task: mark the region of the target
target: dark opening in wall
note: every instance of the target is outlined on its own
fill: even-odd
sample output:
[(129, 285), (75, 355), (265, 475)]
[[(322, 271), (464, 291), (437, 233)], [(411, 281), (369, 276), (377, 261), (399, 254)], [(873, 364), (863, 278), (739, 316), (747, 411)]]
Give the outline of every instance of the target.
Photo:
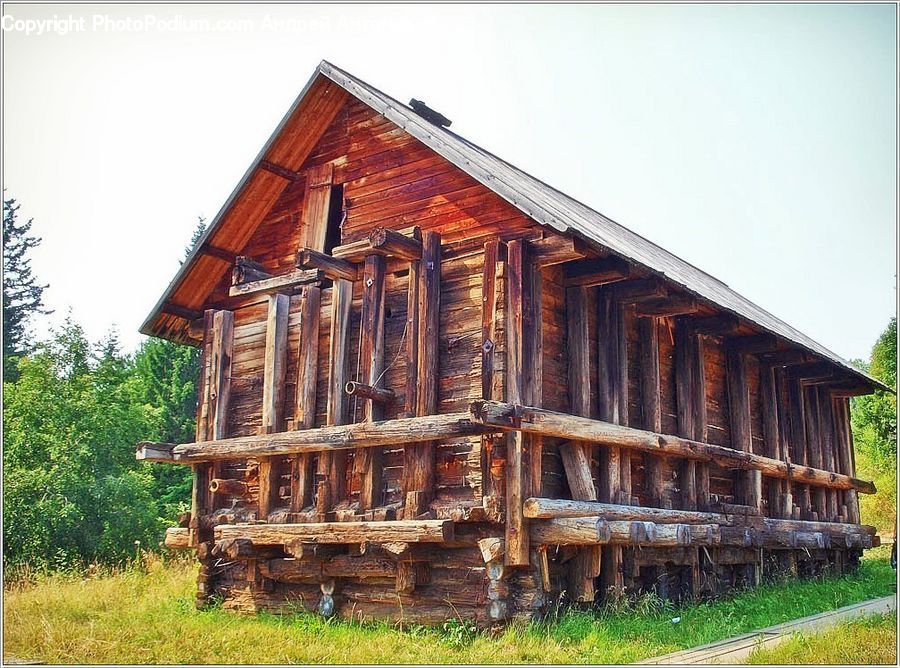
[(331, 255), (334, 248), (341, 245), (341, 225), (343, 221), (345, 211), (344, 210), (343, 183), (331, 186), (328, 213), (328, 220), (324, 251), (326, 254)]

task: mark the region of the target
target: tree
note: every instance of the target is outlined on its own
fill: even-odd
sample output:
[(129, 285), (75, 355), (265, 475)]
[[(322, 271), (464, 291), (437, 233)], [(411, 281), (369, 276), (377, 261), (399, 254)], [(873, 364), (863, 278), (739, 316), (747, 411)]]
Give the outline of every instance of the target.
[(49, 286), (38, 284), (30, 265), (29, 251), (41, 243), (41, 238), (29, 235), (33, 220), (18, 225), (17, 218), (19, 206), (14, 198), (3, 201), (3, 371), (5, 380), (14, 380), (17, 376), (17, 362), (20, 357), (31, 350), (28, 327), (31, 316), (36, 313), (49, 314), (42, 301), (43, 290)]
[[(860, 503), (864, 521), (874, 524), (884, 531), (892, 532), (896, 514), (897, 430), (896, 394), (879, 390), (872, 394), (854, 398), (851, 404), (854, 441), (857, 458), (857, 470), (860, 475), (873, 478), (879, 491), (876, 495), (863, 497)], [(859, 364), (868, 373), (896, 391), (897, 339), (897, 320), (893, 317), (887, 327), (874, 345), (869, 364)]]

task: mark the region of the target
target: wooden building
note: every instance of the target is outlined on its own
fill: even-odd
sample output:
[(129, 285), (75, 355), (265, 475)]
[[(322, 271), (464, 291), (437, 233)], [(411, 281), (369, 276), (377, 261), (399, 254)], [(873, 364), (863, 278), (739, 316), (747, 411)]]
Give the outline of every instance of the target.
[(428, 623), (461, 616), (483, 624), (541, 613), (560, 599), (585, 603), (652, 589), (665, 599), (713, 595), (782, 570), (800, 575), (853, 568), (863, 549), (878, 543), (873, 527), (860, 525), (857, 493), (875, 493), (873, 484), (856, 479), (847, 397), (871, 392), (879, 383), (702, 271), (455, 134), (444, 117), (415, 101), (405, 105), (323, 61), (151, 313), (141, 332), (203, 348), (196, 443), (140, 443), (137, 458), (193, 466), (192, 513), (167, 533), (166, 545), (196, 549), (201, 564), (197, 603), (219, 595), (230, 609), (252, 610), (292, 604), (346, 617), (404, 619)]

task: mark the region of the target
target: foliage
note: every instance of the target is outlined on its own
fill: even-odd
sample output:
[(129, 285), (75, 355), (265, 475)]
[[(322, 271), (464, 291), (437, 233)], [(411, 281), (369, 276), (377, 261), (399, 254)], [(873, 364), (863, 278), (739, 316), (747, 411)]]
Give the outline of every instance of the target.
[[(863, 496), (860, 503), (864, 522), (876, 524), (882, 532), (892, 533), (896, 514), (897, 431), (896, 394), (880, 390), (870, 395), (857, 397), (852, 400), (852, 423), (858, 476), (873, 478), (879, 491), (875, 496)], [(859, 365), (886, 385), (896, 390), (897, 339), (897, 320), (893, 317), (873, 348), (870, 363)]]
[(3, 374), (5, 379), (14, 380), (17, 375), (16, 363), (19, 357), (30, 350), (28, 326), (31, 315), (35, 313), (50, 313), (43, 307), (42, 293), (47, 286), (38, 284), (31, 268), (28, 252), (40, 244), (41, 238), (29, 235), (33, 220), (18, 225), (17, 216), (19, 206), (14, 198), (3, 201)]
[(51, 663), (211, 663), (237, 664), (342, 663), (464, 663), (493, 664), (528, 663), (630, 663), (895, 592), (895, 574), (888, 564), (886, 549), (869, 550), (857, 573), (840, 578), (774, 583), (720, 601), (646, 611), (640, 608), (616, 613), (566, 612), (554, 623), (513, 624), (496, 633), (476, 632), (467, 623), (451, 622), (441, 628), (336, 620), (305, 612), (240, 616), (219, 607), (198, 612), (193, 606), (197, 565), (184, 561), (164, 567), (158, 558), (148, 558), (140, 569), (134, 566), (88, 579), (64, 574), (38, 576), (30, 583), (8, 587), (4, 599), (5, 655)]
[[(199, 369), (197, 349), (156, 339), (145, 340), (135, 355), (123, 355), (115, 330), (94, 345), (88, 341), (81, 327), (67, 317), (64, 325), (17, 362), (18, 379), (4, 383), (3, 421), (4, 425), (3, 555), (5, 568), (49, 570), (84, 567), (87, 563), (119, 563), (134, 553), (136, 540), (143, 546), (157, 546), (166, 527), (175, 524), (178, 516), (188, 508), (192, 479), (189, 469), (138, 463), (134, 456), (134, 444), (143, 439), (182, 443), (193, 440)], [(192, 245), (204, 228), (201, 218)]]
[(892, 614), (877, 614), (842, 623), (825, 631), (809, 635), (795, 635), (774, 647), (754, 651), (746, 663), (760, 665), (786, 665), (805, 664), (816, 665), (835, 664), (868, 665), (896, 665), (897, 659), (896, 626), (896, 616)]

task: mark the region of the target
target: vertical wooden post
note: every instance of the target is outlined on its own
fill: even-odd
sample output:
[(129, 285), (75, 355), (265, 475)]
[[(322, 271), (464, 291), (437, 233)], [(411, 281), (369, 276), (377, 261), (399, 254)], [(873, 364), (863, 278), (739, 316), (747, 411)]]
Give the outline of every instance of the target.
[[(810, 466), (821, 469), (823, 465), (822, 449), (819, 418), (818, 395), (815, 385), (803, 388), (805, 409), (804, 415), (806, 423), (808, 462)], [(815, 519), (822, 521), (828, 521), (827, 502), (826, 490), (817, 486), (812, 489), (813, 507), (816, 514)]]
[[(729, 342), (726, 347), (726, 379), (729, 409), (729, 419), (732, 448), (746, 452), (752, 452), (751, 414), (749, 398), (749, 388), (746, 373), (746, 360), (744, 354)], [(737, 475), (741, 482), (743, 503), (761, 511), (761, 477), (758, 471), (745, 471)]]
[[(654, 317), (639, 318), (639, 330), (641, 354), (641, 382), (642, 420), (644, 429), (657, 433), (662, 432), (661, 419), (659, 345), (658, 337), (659, 319)], [(665, 498), (663, 471), (664, 462), (662, 458), (646, 454), (647, 490), (651, 506), (665, 508), (668, 504)]]
[[(266, 434), (282, 431), (287, 344), (287, 331), (290, 302), (290, 297), (285, 294), (273, 294), (268, 297), (268, 308), (264, 366), (264, 378), (262, 404), (262, 416), (260, 432)], [(259, 462), (259, 484), (258, 515), (259, 519), (265, 520), (278, 501), (280, 477), (277, 462), (272, 457), (260, 457)]]
[[(695, 431), (695, 414), (694, 403), (695, 397), (694, 380), (695, 366), (693, 362), (693, 352), (695, 348), (693, 341), (695, 336), (691, 322), (684, 318), (678, 318), (675, 323), (674, 360), (676, 387), (676, 406), (678, 431), (680, 436), (694, 439)], [(680, 464), (679, 486), (681, 493), (680, 504), (682, 509), (695, 510), (697, 505), (696, 488), (696, 465), (694, 461), (686, 460)]]
[[(481, 372), (482, 398), (489, 400), (502, 398), (494, 381), (494, 359), (497, 340), (496, 328), (497, 324), (497, 270), (499, 262), (499, 240), (492, 239), (484, 243), (484, 266), (482, 276), (481, 349)], [(493, 482), (491, 468), (493, 437), (488, 435), (481, 438), (481, 456), (482, 494), (485, 499), (494, 496)], [(485, 501), (485, 506), (490, 502)]]
[[(347, 418), (345, 389), (348, 359), (347, 355), (348, 347), (350, 308), (352, 299), (353, 285), (350, 281), (340, 279), (333, 281), (332, 290), (331, 319), (329, 357), (329, 373), (326, 412), (326, 422), (328, 426), (344, 424)], [(344, 495), (346, 468), (346, 451), (332, 451), (321, 453), (319, 461), (319, 471), (327, 477), (320, 483), (317, 490), (317, 509), (320, 515), (330, 512), (332, 508)]]
[[(833, 425), (833, 411), (830, 399), (824, 389), (816, 387), (818, 413), (817, 417), (822, 455), (822, 464), (824, 469), (833, 472), (837, 472), (837, 463), (835, 454), (835, 435)], [(837, 521), (840, 511), (839, 496), (837, 490), (826, 489), (827, 513), (827, 521)]]
[[(204, 315), (204, 343), (201, 364), (201, 390), (198, 404), (197, 441), (226, 438), (228, 407), (230, 395), (232, 355), (233, 347), (233, 312), (224, 310), (207, 310)], [(195, 546), (205, 538), (201, 517), (214, 509), (219, 501), (209, 490), (209, 480), (219, 474), (222, 464), (218, 463), (194, 465), (190, 528), (191, 544)]]
[[(788, 372), (787, 385), (788, 406), (790, 418), (790, 445), (792, 462), (805, 466), (809, 465), (807, 452), (803, 394), (799, 378), (795, 377)], [(805, 519), (811, 518), (811, 498), (809, 485), (800, 485), (800, 491), (801, 497), (797, 502), (801, 510), (801, 517)]]
[[(523, 366), (525, 353), (525, 347), (523, 326), (525, 315), (525, 292), (527, 288), (525, 281), (527, 266), (525, 242), (521, 240), (512, 240), (507, 243), (506, 320), (506, 381), (507, 403), (522, 404), (525, 395)], [(529, 539), (523, 511), (524, 494), (528, 487), (526, 470), (525, 435), (520, 431), (507, 433), (506, 494), (506, 543), (505, 564), (511, 566), (529, 564)]]
[[(441, 261), (441, 239), (437, 232), (425, 231), (422, 238), (423, 250), (422, 259), (419, 267), (417, 349), (416, 415), (427, 415), (437, 412), (439, 368), (439, 329)], [(405, 518), (412, 519), (426, 511), (434, 488), (435, 449), (432, 441), (406, 447), (404, 454), (404, 480)]]
[[(766, 445), (766, 455), (777, 460), (783, 459), (778, 410), (778, 403), (776, 389), (775, 369), (771, 365), (761, 364), (759, 369), (760, 375), (760, 392), (763, 434)], [(783, 500), (785, 492), (784, 480), (776, 479), (767, 479), (765, 488), (769, 517), (784, 517)]]
[[(360, 382), (377, 387), (383, 386), (381, 377), (384, 366), (384, 318), (385, 258), (379, 255), (370, 255), (364, 260), (363, 293), (360, 336)], [(362, 513), (382, 504), (382, 477), (383, 465), (382, 448), (358, 448), (355, 453), (355, 464), (360, 477), (359, 509)], [(383, 419), (383, 405), (367, 398), (364, 402), (363, 421), (374, 421)]]
[[(541, 408), (543, 397), (543, 320), (542, 313), (543, 291), (543, 279), (540, 267), (529, 261), (525, 267), (526, 274), (525, 307), (523, 321), (524, 350), (525, 354), (524, 387), (524, 400), (529, 405)], [(526, 449), (529, 467), (526, 475), (527, 487), (527, 494), (531, 496), (541, 496), (542, 476), (543, 437), (529, 433), (526, 437)]]
[[(853, 448), (853, 440), (850, 420), (849, 401), (846, 397), (834, 397), (833, 402), (835, 428), (839, 443), (839, 458), (842, 470), (845, 475), (856, 476)], [(859, 524), (860, 520), (858, 497), (856, 490), (846, 490), (845, 497), (845, 504), (847, 508), (847, 518), (849, 522)]]
[[(298, 350), (297, 374), (294, 429), (312, 429), (315, 425), (318, 355), (321, 297), (321, 288), (317, 286), (305, 286), (301, 292), (300, 313), (300, 336)], [(298, 513), (312, 502), (312, 456), (309, 452), (293, 456), (291, 463), (291, 513)]]
[[(704, 337), (695, 332), (692, 339), (693, 349), (692, 355), (694, 370), (692, 375), (694, 396), (693, 400), (694, 420), (694, 439), (703, 442), (708, 442), (708, 427), (705, 360), (704, 349), (705, 342)], [(696, 505), (701, 510), (707, 510), (709, 506), (709, 464), (705, 462), (696, 462)], [(695, 563), (699, 563), (698, 559)]]
[[(780, 451), (782, 459), (790, 465), (792, 461), (791, 445), (790, 409), (788, 396), (787, 377), (786, 370), (782, 367), (773, 368), (775, 387), (776, 406), (777, 410)], [(781, 482), (784, 494), (780, 508), (782, 517), (788, 519), (793, 518), (794, 499), (792, 482), (789, 478)]]
[[(601, 419), (616, 424), (627, 424), (627, 360), (623, 308), (616, 300), (614, 291), (608, 286), (599, 286), (598, 291), (598, 386), (599, 411)], [(602, 500), (612, 503), (630, 503), (630, 456), (619, 448), (603, 447), (600, 452), (600, 493)], [(602, 547), (600, 576), (602, 588), (605, 595), (617, 596), (623, 591), (622, 548), (616, 545)], [(623, 482), (627, 485), (629, 489), (623, 489)]]
[(420, 261), (411, 261), (409, 267), (407, 294), (406, 333), (406, 384), (404, 413), (405, 417), (412, 417), (416, 415), (417, 400), (418, 372), (419, 317)]
[[(591, 405), (587, 287), (568, 287), (566, 294), (569, 411), (573, 414), (587, 417), (591, 417)], [(597, 495), (591, 475), (591, 446), (585, 443), (570, 442), (561, 444), (559, 450), (569, 485), (571, 497), (576, 500), (597, 500)], [(572, 600), (579, 602), (592, 602), (595, 597), (594, 579), (599, 575), (602, 551), (600, 546), (581, 548), (574, 558), (569, 580)]]

